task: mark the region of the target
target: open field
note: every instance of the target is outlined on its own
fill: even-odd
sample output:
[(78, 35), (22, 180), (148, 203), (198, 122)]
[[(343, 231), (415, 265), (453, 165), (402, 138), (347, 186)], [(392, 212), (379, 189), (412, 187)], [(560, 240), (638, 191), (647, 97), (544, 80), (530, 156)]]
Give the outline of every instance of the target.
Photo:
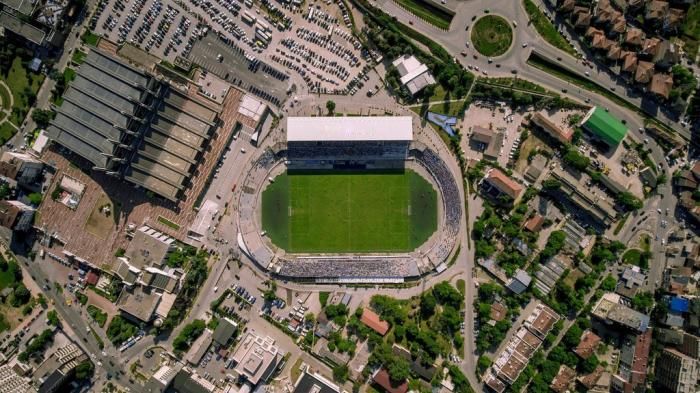
[(431, 24), (437, 27), (445, 30), (449, 29), (453, 16), (441, 9), (429, 3), (430, 0), (425, 1), (421, 0), (395, 0), (399, 5), (407, 9), (409, 12)]
[(700, 3), (694, 2), (689, 8), (681, 29), (682, 33), (683, 33), (681, 37), (685, 43), (684, 49), (690, 59), (695, 59), (698, 51), (698, 46), (700, 43)]
[(13, 110), (10, 119), (15, 125), (19, 126), (23, 121), (31, 105), (28, 94), (35, 97), (43, 81), (44, 76), (40, 74), (28, 73), (23, 65), (21, 57), (15, 57), (8, 74), (2, 77), (9, 88), (12, 94), (14, 102)]
[(507, 21), (502, 17), (494, 15), (487, 15), (477, 20), (472, 29), (471, 36), (471, 40), (476, 50), (484, 56), (498, 56), (504, 54), (510, 47), (513, 40), (513, 34), (512, 29)]
[(428, 182), (415, 172), (409, 170), (385, 172), (347, 172), (323, 171), (286, 173), (277, 177), (262, 194), (262, 224), (271, 240), (280, 247), (291, 252), (402, 252), (412, 250), (424, 243), (437, 227), (437, 193)]

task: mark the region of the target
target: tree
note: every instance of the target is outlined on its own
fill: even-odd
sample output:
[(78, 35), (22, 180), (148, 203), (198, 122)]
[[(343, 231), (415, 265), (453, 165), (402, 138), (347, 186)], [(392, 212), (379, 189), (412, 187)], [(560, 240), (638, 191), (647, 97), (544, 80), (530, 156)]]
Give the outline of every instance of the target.
[(333, 115), (335, 111), (336, 105), (334, 101), (330, 100), (329, 99), (326, 103), (326, 107), (328, 115)]
[(17, 285), (14, 291), (10, 302), (13, 307), (18, 307), (25, 304), (30, 300), (31, 296), (30, 292), (25, 286), (21, 283)]
[(343, 364), (344, 365), (339, 365), (333, 368), (333, 378), (336, 382), (343, 383), (348, 379), (349, 374), (349, 370), (347, 365)]
[(40, 193), (36, 193), (36, 192), (28, 195), (27, 197), (32, 205), (37, 206), (41, 203), (42, 199), (42, 194)]
[(559, 180), (550, 178), (545, 180), (542, 183), (542, 189), (548, 191), (557, 190), (561, 187), (561, 183)]
[(424, 318), (428, 318), (434, 314), (437, 303), (434, 295), (430, 292), (427, 292), (421, 296), (420, 307), (421, 314)]
[(646, 292), (642, 292), (644, 293), (639, 293), (635, 295), (632, 299), (632, 304), (633, 308), (641, 312), (646, 313), (650, 311), (654, 304), (654, 299), (652, 293)]
[(642, 201), (635, 197), (632, 193), (626, 191), (618, 194), (617, 197), (617, 202), (629, 210), (637, 210), (643, 207)]
[(75, 371), (75, 375), (76, 379), (81, 380), (88, 379), (92, 376), (94, 369), (93, 363), (88, 360), (85, 360), (76, 366)]
[(404, 358), (397, 356), (392, 356), (385, 366), (389, 375), (391, 381), (396, 383), (400, 383), (406, 380), (410, 375), (410, 366), (408, 362)]
[(48, 312), (47, 315), (48, 324), (53, 326), (57, 326), (59, 323), (59, 319), (56, 310), (52, 310)]
[(491, 366), (492, 362), (487, 356), (483, 355), (479, 357), (477, 364), (477, 369), (480, 371), (478, 372), (483, 374), (490, 366)]
[(37, 109), (33, 109), (31, 116), (32, 119), (39, 127), (43, 128), (47, 127), (49, 123), (54, 117), (54, 112), (49, 110)]
[(612, 275), (608, 275), (602, 282), (600, 288), (605, 291), (612, 291), (615, 289), (617, 281)]
[(5, 200), (9, 198), (10, 196), (11, 190), (8, 184), (3, 182), (4, 183), (0, 184), (0, 200)]
[(594, 372), (597, 367), (599, 363), (599, 361), (596, 355), (592, 354), (591, 356), (583, 361), (581, 365), (581, 371), (584, 373), (588, 374)]
[(579, 170), (579, 171), (583, 171), (588, 167), (590, 163), (590, 159), (584, 156), (574, 149), (569, 149), (563, 157), (564, 162), (569, 165)]

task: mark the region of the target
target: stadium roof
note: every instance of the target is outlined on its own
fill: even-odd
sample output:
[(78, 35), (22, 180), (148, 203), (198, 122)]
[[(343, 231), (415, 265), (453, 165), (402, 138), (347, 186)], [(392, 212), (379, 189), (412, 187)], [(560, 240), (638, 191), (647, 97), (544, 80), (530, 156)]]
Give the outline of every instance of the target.
[(382, 116), (380, 117), (287, 117), (287, 142), (315, 141), (413, 141), (412, 120), (410, 116)]
[(609, 145), (613, 147), (618, 145), (622, 141), (628, 130), (626, 126), (619, 120), (611, 115), (605, 110), (599, 107), (594, 107), (586, 116), (582, 122), (582, 126)]

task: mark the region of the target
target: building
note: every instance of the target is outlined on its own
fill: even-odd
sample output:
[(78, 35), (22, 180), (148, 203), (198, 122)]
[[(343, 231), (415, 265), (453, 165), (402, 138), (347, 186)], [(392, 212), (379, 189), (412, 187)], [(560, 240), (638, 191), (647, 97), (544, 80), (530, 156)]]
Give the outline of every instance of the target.
[(404, 393), (408, 392), (408, 382), (405, 380), (399, 383), (392, 382), (387, 370), (383, 368), (379, 368), (372, 376), (372, 379), (374, 383), (383, 388), (385, 392), (390, 393)]
[(625, 136), (628, 130), (624, 124), (610, 114), (604, 109), (600, 107), (594, 107), (586, 114), (580, 124), (582, 128), (590, 133), (596, 138), (608, 145), (609, 147), (616, 148)]
[(156, 230), (147, 226), (142, 226), (133, 232), (133, 237), (126, 250), (124, 256), (131, 265), (139, 269), (149, 266), (162, 267), (168, 254), (175, 249), (175, 239)]
[(575, 205), (592, 218), (604, 225), (610, 225), (615, 218), (617, 214), (612, 203), (608, 199), (595, 194), (591, 193), (587, 186), (581, 183), (578, 179), (562, 168), (557, 167), (550, 171), (550, 175), (562, 184), (557, 194), (563, 196), (571, 203)]
[(192, 344), (184, 359), (186, 363), (194, 367), (197, 367), (203, 357), (207, 352), (212, 343), (213, 332), (207, 328)]
[(580, 341), (578, 345), (574, 350), (577, 355), (584, 359), (588, 359), (592, 355), (594, 354), (601, 340), (601, 338), (590, 330), (586, 330), (582, 335)]
[(502, 132), (495, 131), (482, 127), (476, 126), (472, 128), (470, 136), (470, 142), (476, 144), (476, 148), (483, 151), (483, 157), (486, 159), (496, 161), (502, 148), (502, 144), (504, 136)]
[(176, 376), (182, 368), (182, 363), (176, 363), (172, 365), (164, 364), (154, 373), (144, 387), (148, 393), (158, 393), (165, 392), (167, 388), (171, 385)]
[(671, 75), (662, 73), (655, 73), (653, 76), (649, 85), (649, 91), (654, 94), (664, 99), (668, 99), (670, 95), (671, 91), (673, 87), (673, 78)]
[(393, 66), (397, 68), (400, 78), (400, 83), (413, 95), (414, 95), (426, 87), (435, 83), (435, 81), (427, 66), (419, 61), (415, 56), (405, 55), (393, 61)]
[(684, 354), (689, 356), (695, 359), (700, 359), (700, 337), (691, 334), (683, 331), (682, 343), (680, 347), (680, 351)]
[(626, 266), (617, 284), (615, 292), (629, 299), (633, 298), (646, 280), (646, 274), (637, 266)]
[(0, 176), (17, 182), (17, 184), (23, 187), (29, 187), (39, 179), (43, 170), (43, 163), (29, 154), (8, 151), (3, 153), (0, 159)]
[(224, 347), (228, 346), (229, 343), (233, 337), (238, 328), (238, 323), (226, 317), (224, 317), (219, 319), (219, 322), (213, 334), (213, 340), (219, 345)]
[(543, 225), (545, 220), (544, 217), (538, 214), (535, 214), (530, 218), (523, 224), (523, 228), (531, 232), (536, 233), (540, 231)]
[(697, 392), (698, 382), (700, 379), (700, 366), (697, 360), (690, 357), (672, 348), (665, 348), (656, 363), (655, 373), (656, 379), (656, 383), (669, 391), (677, 393), (693, 393)]
[(621, 303), (621, 298), (618, 294), (612, 293), (605, 293), (592, 310), (592, 315), (611, 325), (615, 325), (626, 328), (639, 333), (643, 333), (648, 329), (650, 320), (648, 316), (637, 311)]
[(257, 386), (260, 383), (265, 383), (278, 366), (284, 355), (275, 344), (275, 342), (272, 338), (259, 336), (252, 331), (248, 331), (241, 341), (230, 359), (233, 359), (235, 365), (234, 370), (238, 377), (244, 380), (253, 387)]
[(535, 276), (536, 277), (535, 286), (542, 294), (547, 295), (555, 286), (558, 280), (559, 280), (566, 270), (570, 268), (572, 264), (569, 258), (565, 258), (561, 255), (556, 255), (548, 260), (544, 264), (540, 264), (536, 269)]
[(8, 363), (0, 366), (0, 384), (3, 393), (28, 393), (32, 390), (31, 385), (31, 380), (23, 376)]
[(97, 49), (92, 49), (79, 69), (76, 78), (63, 96), (64, 101), (47, 130), (50, 139), (75, 153), (89, 162), (94, 170), (122, 179), (172, 201), (178, 201), (182, 193), (189, 185), (189, 179), (197, 170), (198, 164), (216, 128), (217, 112), (210, 108), (190, 99), (178, 89), (172, 88), (167, 81), (136, 68)]
[(573, 135), (573, 131), (569, 129), (568, 130), (564, 130), (559, 127), (541, 113), (537, 112), (532, 116), (531, 121), (538, 127), (548, 135), (556, 140), (561, 143), (565, 144), (571, 142)]
[(528, 273), (521, 269), (517, 269), (513, 276), (506, 285), (508, 289), (517, 294), (523, 293), (529, 286), (532, 280), (531, 276)]
[(576, 376), (576, 371), (565, 365), (561, 365), (557, 375), (555, 377), (550, 385), (550, 389), (557, 393), (564, 393), (572, 391), (572, 385), (574, 384)]
[(361, 318), (361, 322), (382, 336), (386, 335), (390, 327), (389, 323), (387, 321), (381, 320), (380, 316), (368, 308), (364, 308)]
[(611, 383), (614, 388), (618, 391), (627, 392), (634, 392), (644, 388), (646, 380), (649, 356), (652, 340), (652, 329), (647, 329), (644, 333), (638, 334), (630, 334), (625, 337), (620, 349), (620, 357), (617, 372), (612, 378)]
[(89, 360), (86, 354), (75, 344), (72, 343), (64, 347), (58, 349), (49, 356), (38, 366), (33, 374), (32, 379), (33, 384), (37, 389), (37, 393), (50, 393), (58, 391), (66, 380), (70, 377), (77, 366), (81, 363)]
[(403, 164), (407, 156), (409, 145), (413, 139), (412, 118), (408, 116), (381, 116), (377, 117), (287, 117), (287, 140), (289, 167), (326, 168), (330, 169), (348, 167), (354, 169), (380, 166), (387, 162)]
[(7, 228), (13, 231), (26, 231), (32, 228), (35, 209), (32, 207), (16, 200), (11, 201), (3, 200), (0, 203), (0, 226)]
[(514, 180), (509, 177), (497, 168), (492, 168), (488, 170), (483, 182), (488, 186), (486, 192), (494, 197), (499, 197), (500, 195), (504, 195), (509, 198), (514, 202), (519, 198), (523, 190), (523, 186), (522, 186)]
[(488, 369), (482, 377), (484, 384), (497, 393), (502, 393), (508, 386), (516, 381), (531, 359), (540, 347), (554, 325), (561, 317), (548, 307), (540, 303), (526, 319), (522, 326), (512, 337), (502, 352), (496, 356), (492, 366)]
[(122, 291), (116, 303), (118, 309), (127, 317), (139, 323), (143, 322), (148, 323), (155, 319), (156, 315), (156, 310), (161, 300), (161, 296), (150, 289), (139, 286), (132, 288), (125, 287)]
[(213, 393), (217, 390), (216, 385), (205, 378), (205, 377), (198, 375), (196, 371), (191, 369), (188, 367), (183, 367), (175, 376), (172, 382), (172, 388), (179, 393)]
[(293, 393), (340, 393), (342, 388), (321, 375), (317, 373), (310, 373), (306, 368), (295, 382)]

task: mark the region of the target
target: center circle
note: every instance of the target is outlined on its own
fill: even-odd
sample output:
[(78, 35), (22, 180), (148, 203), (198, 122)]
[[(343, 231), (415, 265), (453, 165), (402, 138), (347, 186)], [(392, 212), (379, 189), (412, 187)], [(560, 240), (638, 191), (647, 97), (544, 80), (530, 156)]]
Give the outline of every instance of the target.
[(502, 17), (495, 15), (489, 15), (479, 18), (473, 26), (471, 33), (471, 40), (474, 47), (479, 53), (485, 56), (499, 56), (507, 52), (511, 45), (513, 40), (513, 31), (507, 20)]

